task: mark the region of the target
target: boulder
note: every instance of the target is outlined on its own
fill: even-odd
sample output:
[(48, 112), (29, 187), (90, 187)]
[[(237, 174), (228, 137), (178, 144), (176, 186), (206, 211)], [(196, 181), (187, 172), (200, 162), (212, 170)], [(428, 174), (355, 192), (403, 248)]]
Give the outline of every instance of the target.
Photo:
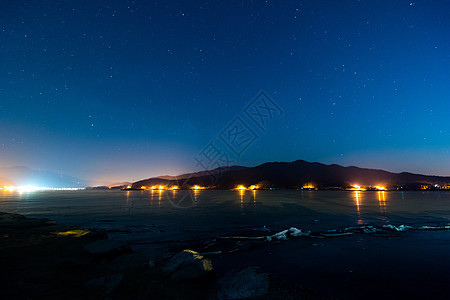
[(137, 253), (128, 253), (130, 254), (125, 254), (115, 258), (111, 263), (110, 265), (111, 269), (115, 270), (116, 271), (123, 271), (133, 269), (138, 269), (149, 266), (148, 265), (148, 257), (145, 255)]
[(24, 216), (19, 214), (12, 213), (8, 213), (0, 212), (0, 223), (7, 223), (11, 222), (22, 221), (28, 219)]
[(214, 271), (212, 263), (210, 260), (205, 258), (198, 253), (192, 250), (184, 250), (177, 254), (170, 259), (166, 264), (162, 266), (162, 271), (167, 275), (171, 275), (171, 279), (176, 281), (180, 280), (197, 278), (209, 274)]
[(155, 266), (155, 264), (153, 260), (151, 258), (148, 262), (148, 267), (150, 268), (154, 268)]
[(269, 276), (267, 273), (263, 273), (259, 267), (249, 267), (237, 272), (233, 272), (226, 275), (217, 282), (219, 286), (217, 296), (218, 299), (238, 299), (263, 296), (267, 294), (269, 289)]
[(92, 255), (103, 258), (113, 258), (118, 256), (124, 254), (132, 252), (131, 248), (128, 244), (112, 240), (100, 240), (93, 242), (86, 245), (84, 247), (85, 250)]
[(124, 274), (120, 273), (116, 273), (118, 274), (114, 274), (103, 277), (96, 278), (88, 281), (84, 284), (85, 287), (92, 288), (99, 290), (100, 290), (103, 295), (107, 295), (111, 293), (120, 283), (124, 277)]
[(3, 213), (3, 211), (0, 215), (0, 227), (18, 228), (24, 228), (22, 229), (38, 227), (55, 225), (56, 222), (48, 219), (44, 219), (28, 218), (22, 215), (13, 213)]

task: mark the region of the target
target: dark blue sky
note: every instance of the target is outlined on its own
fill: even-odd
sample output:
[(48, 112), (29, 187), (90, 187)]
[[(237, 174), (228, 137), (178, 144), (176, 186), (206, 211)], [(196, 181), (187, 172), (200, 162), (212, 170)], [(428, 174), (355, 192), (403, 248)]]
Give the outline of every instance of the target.
[[(211, 141), (236, 164), (254, 165), (268, 161), (290, 161), (298, 159), (450, 176), (450, 1), (387, 1), (19, 1), (0, 1), (0, 166), (24, 165), (37, 169), (47, 169), (93, 180), (97, 183), (120, 180), (135, 180), (161, 174), (175, 174), (198, 169), (195, 159)], [(262, 89), (284, 113), (266, 121), (265, 131), (255, 125), (243, 110)], [(258, 136), (238, 156), (225, 145), (220, 135), (237, 116)]]

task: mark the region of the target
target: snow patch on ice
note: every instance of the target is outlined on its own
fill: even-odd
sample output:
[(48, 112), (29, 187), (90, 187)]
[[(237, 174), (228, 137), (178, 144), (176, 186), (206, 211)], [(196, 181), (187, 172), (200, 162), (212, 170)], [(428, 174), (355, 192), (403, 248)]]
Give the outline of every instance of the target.
[(296, 227), (291, 227), (288, 231), (291, 236), (293, 237), (310, 236), (311, 231), (306, 231), (304, 232), (300, 229), (294, 228)]
[(294, 228), (296, 227), (291, 227), (290, 229), (282, 231), (270, 236), (267, 236), (266, 239), (267, 241), (278, 240), (288, 240), (290, 236), (291, 237), (303, 237), (310, 236), (310, 231), (306, 231), (304, 232), (300, 229)]
[(405, 225), (396, 226), (389, 224), (387, 225), (383, 225), (383, 228), (385, 228), (397, 231), (406, 231), (412, 228), (411, 226)]
[(282, 231), (277, 233), (271, 236), (267, 236), (267, 241), (272, 241), (273, 239), (280, 240), (286, 240), (288, 239), (286, 235), (286, 234), (288, 231), (289, 230), (284, 230)]

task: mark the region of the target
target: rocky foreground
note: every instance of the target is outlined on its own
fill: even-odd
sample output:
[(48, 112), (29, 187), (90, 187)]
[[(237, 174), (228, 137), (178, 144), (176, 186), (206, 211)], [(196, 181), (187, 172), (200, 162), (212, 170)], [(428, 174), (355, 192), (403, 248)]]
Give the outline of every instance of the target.
[(215, 271), (213, 261), (192, 250), (187, 249), (174, 251), (166, 250), (134, 252), (129, 245), (109, 239), (106, 233), (96, 230), (77, 229), (57, 224), (53, 221), (45, 219), (31, 219), (18, 214), (0, 213), (0, 258), (1, 268), (0, 277), (1, 299), (186, 299), (323, 299), (323, 297), (304, 288), (300, 285), (289, 283), (263, 271), (260, 267), (256, 266), (221, 274)]

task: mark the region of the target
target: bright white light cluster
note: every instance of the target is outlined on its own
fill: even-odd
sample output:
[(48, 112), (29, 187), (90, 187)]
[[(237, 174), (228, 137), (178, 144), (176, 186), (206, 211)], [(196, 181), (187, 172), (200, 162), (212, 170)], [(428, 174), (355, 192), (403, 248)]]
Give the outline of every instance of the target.
[(85, 188), (61, 188), (43, 187), (39, 187), (28, 185), (26, 186), (15, 187), (13, 186), (8, 186), (0, 187), (0, 190), (9, 191), (28, 192), (38, 191), (55, 190), (81, 190)]

